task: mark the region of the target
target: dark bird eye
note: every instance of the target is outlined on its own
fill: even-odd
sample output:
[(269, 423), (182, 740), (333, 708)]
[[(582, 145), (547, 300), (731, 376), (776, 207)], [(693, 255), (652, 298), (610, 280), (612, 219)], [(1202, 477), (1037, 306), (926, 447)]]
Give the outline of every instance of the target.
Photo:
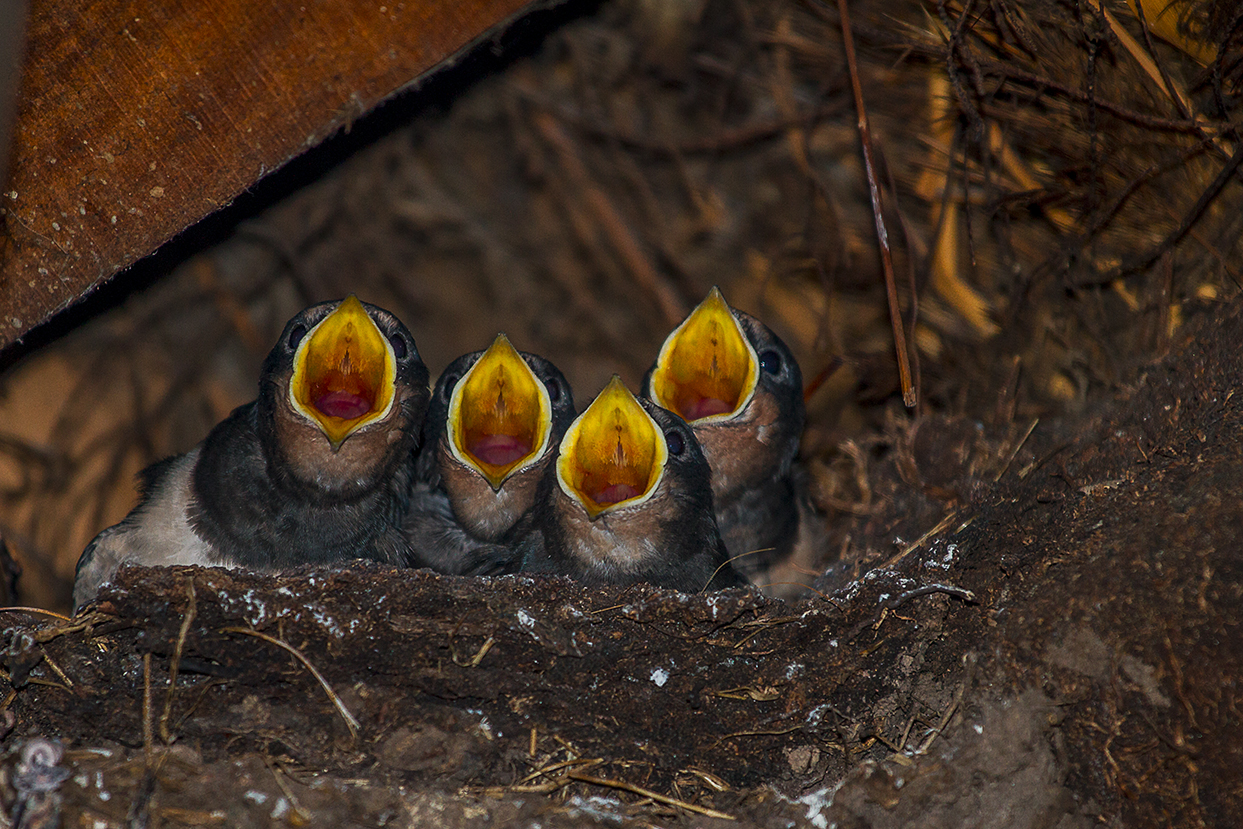
[(557, 380), (550, 378), (544, 382), (545, 383), (550, 401), (555, 403), (560, 399), (561, 393), (561, 387)]
[(680, 456), (685, 449), (685, 440), (679, 432), (673, 431), (665, 432), (666, 441), (669, 454), (676, 456)]
[(407, 356), (408, 350), (405, 339), (400, 334), (391, 334), (389, 340), (391, 345), (396, 359), (401, 360)]
[(776, 374), (781, 370), (782, 364), (782, 358), (775, 350), (768, 350), (759, 355), (759, 363), (762, 370), (769, 374)]
[(291, 349), (296, 348), (307, 332), (307, 327), (302, 324), (296, 324), (291, 330), (289, 335), (288, 344)]
[(448, 375), (444, 380), (443, 385), (443, 397), (447, 402), (450, 398), (456, 384), (460, 379), (460, 375), (456, 373)]

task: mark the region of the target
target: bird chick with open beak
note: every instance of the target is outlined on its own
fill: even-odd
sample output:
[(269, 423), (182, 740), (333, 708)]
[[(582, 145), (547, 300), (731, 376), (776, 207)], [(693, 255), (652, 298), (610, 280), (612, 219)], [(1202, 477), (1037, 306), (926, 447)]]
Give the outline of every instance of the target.
[(409, 331), (393, 314), (350, 297), (311, 306), (291, 319), (261, 368), (259, 399), (236, 409), (190, 452), (158, 462), (142, 472), (141, 502), (118, 524), (99, 533), (78, 561), (74, 590), (75, 607), (89, 601), (122, 564), (231, 566), (263, 571), (359, 558), (399, 564), (406, 545), (398, 527), (408, 508), (414, 472), (413, 452), (429, 401), (428, 374)]
[(797, 480), (794, 463), (805, 421), (801, 371), (792, 353), (782, 340), (760, 321), (728, 305), (716, 287), (667, 338), (643, 382), (643, 396), (683, 417), (691, 426), (709, 462), (717, 523), (736, 570), (753, 579), (774, 564), (790, 556), (800, 533), (800, 515), (810, 511)]
[(419, 490), (415, 498), (424, 508), (412, 511), (406, 523), (407, 539), (414, 557), (410, 564), (459, 575), (496, 574), (513, 570), (510, 554), (498, 543), (534, 504), (539, 483), (555, 454), (556, 446), (575, 415), (572, 391), (564, 375), (550, 362), (534, 354), (516, 351), (504, 334), (499, 334), (488, 349), (461, 356), (444, 369), (433, 391), (417, 466)]
[(515, 531), (514, 547), (522, 557), (522, 571), (564, 574), (588, 583), (629, 584), (641, 582), (688, 592), (717, 589), (743, 584), (728, 562), (714, 517), (707, 462), (689, 427), (681, 418), (645, 400), (638, 400), (615, 375), (590, 406), (570, 425), (559, 445), (555, 465), (542, 480), (537, 505)]

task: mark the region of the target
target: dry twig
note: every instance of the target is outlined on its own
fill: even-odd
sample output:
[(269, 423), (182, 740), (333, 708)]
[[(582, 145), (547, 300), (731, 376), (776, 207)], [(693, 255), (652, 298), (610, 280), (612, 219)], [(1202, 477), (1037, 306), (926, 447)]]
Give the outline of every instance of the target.
[(255, 637), (284, 649), (298, 660), (312, 675), (325, 691), (334, 706), (346, 724), (353, 739), (357, 740), (360, 725), (341, 700), (310, 660), (297, 649), (280, 639), (250, 628), (234, 627), (226, 627), (220, 632), (229, 633), (236, 633)]
[(682, 318), (685, 311), (675, 292), (659, 274), (645, 253), (631, 228), (600, 186), (594, 182), (564, 128), (548, 112), (537, 112), (532, 119), (543, 138), (553, 147), (561, 164), (585, 201), (596, 221), (637, 282), (653, 297), (667, 323), (675, 326)]
[[(904, 404), (910, 409), (918, 405), (918, 392), (913, 381), (904, 323), (897, 293), (896, 282), (888, 231), (885, 222), (878, 174), (876, 168), (870, 126), (864, 101), (850, 23), (847, 0), (837, 0), (844, 47), (857, 113), (857, 122), (873, 215), (884, 273), (889, 312)], [(911, 302), (917, 301), (912, 295)]]
[(168, 726), (180, 663), (187, 635), (196, 613), (196, 595), (192, 577), (187, 577), (187, 605), (179, 631), (170, 668), (169, 687), (159, 725), (161, 739), (167, 744), (171, 742)]
[(926, 754), (936, 737), (944, 731), (960, 705), (967, 687), (972, 679), (977, 658), (975, 654), (969, 653), (963, 656), (962, 660), (966, 668), (966, 673), (959, 685), (950, 704), (943, 713), (935, 728), (929, 733), (915, 753), (919, 755)]
[(618, 780), (594, 777), (576, 772), (570, 772), (565, 776), (570, 780), (627, 791), (653, 800), (663, 804), (683, 809), (710, 817), (727, 820), (737, 820), (732, 815), (685, 801), (663, 795), (648, 789)]

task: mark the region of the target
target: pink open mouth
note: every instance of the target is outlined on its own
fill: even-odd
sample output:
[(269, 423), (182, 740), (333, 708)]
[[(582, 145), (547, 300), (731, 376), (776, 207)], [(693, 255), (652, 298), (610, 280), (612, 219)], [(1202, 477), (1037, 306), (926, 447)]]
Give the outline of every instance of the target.
[(516, 437), (505, 435), (488, 435), (470, 444), (467, 448), (471, 455), (483, 463), (496, 467), (504, 467), (521, 459), (531, 452), (531, 444)]
[(361, 396), (344, 391), (333, 391), (322, 395), (314, 401), (315, 408), (324, 415), (347, 420), (358, 418), (368, 413), (372, 407), (371, 402)]
[(608, 505), (618, 503), (625, 500), (637, 497), (641, 494), (639, 490), (629, 484), (619, 483), (608, 486), (590, 496), (595, 503), (601, 505)]
[(721, 399), (710, 397), (703, 397), (695, 400), (687, 401), (682, 407), (681, 413), (688, 422), (711, 416), (731, 412), (734, 407), (729, 403)]

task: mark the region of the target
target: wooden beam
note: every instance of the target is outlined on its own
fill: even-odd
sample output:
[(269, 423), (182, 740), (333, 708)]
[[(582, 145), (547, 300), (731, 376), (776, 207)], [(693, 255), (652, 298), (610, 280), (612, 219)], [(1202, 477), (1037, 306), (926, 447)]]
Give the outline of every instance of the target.
[(308, 0), (286, 3), (255, 3), (244, 0), (32, 0), (10, 178), (0, 194), (0, 349), (201, 218), (225, 205), (252, 184), (518, 14), (529, 0)]

